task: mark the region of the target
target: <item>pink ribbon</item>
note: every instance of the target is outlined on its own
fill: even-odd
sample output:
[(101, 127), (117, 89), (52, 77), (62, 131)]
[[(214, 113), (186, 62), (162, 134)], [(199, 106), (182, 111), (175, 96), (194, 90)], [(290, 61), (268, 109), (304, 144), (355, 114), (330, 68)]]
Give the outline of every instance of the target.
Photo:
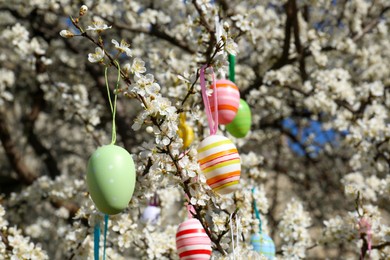
[(207, 67), (207, 65), (203, 65), (200, 70), (200, 82), (202, 94), (203, 101), (206, 111), (206, 113), (210, 130), (210, 135), (215, 135), (218, 129), (218, 109), (217, 92), (215, 76), (214, 72), (212, 67), (210, 67), (212, 74), (213, 87), (214, 107), (214, 118), (212, 114), (209, 101), (206, 91), (205, 70)]
[[(364, 234), (365, 232), (367, 239), (368, 253), (370, 256), (372, 245), (372, 232), (371, 225), (368, 219), (365, 218), (361, 218), (358, 224), (359, 226), (359, 232), (360, 234)], [(361, 255), (361, 259), (363, 259), (363, 255)]]
[(188, 219), (189, 219), (193, 218), (193, 214), (195, 211), (194, 207), (193, 206), (192, 204), (191, 206), (190, 200), (188, 195), (187, 194), (185, 195), (188, 201), (187, 204), (187, 215)]

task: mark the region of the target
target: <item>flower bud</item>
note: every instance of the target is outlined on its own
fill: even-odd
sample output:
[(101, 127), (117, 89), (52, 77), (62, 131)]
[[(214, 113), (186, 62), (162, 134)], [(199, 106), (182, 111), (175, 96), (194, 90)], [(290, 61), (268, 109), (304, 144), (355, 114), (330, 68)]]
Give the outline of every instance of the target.
[(88, 11), (88, 7), (86, 5), (82, 5), (80, 8), (79, 13), (80, 18), (82, 16)]
[(75, 35), (73, 33), (67, 30), (61, 30), (60, 35), (61, 37), (66, 38), (71, 38)]

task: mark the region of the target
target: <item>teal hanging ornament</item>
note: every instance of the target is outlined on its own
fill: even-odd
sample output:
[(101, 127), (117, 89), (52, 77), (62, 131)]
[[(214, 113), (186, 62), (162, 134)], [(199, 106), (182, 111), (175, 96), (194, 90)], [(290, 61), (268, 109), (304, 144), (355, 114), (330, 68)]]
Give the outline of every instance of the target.
[(253, 234), (251, 237), (251, 243), (253, 247), (253, 250), (265, 256), (270, 260), (274, 259), (275, 255), (275, 246), (273, 240), (267, 235), (263, 233), (256, 233), (258, 234)]
[[(251, 127), (252, 119), (251, 112), (248, 104), (242, 99), (240, 99), (238, 109), (236, 114), (232, 121), (226, 125), (226, 128), (228, 132), (232, 135), (237, 138), (242, 138), (246, 136), (249, 131)], [(230, 53), (228, 57), (229, 61), (229, 79), (231, 82), (235, 82), (235, 56), (231, 54)]]
[(274, 243), (272, 239), (267, 235), (262, 232), (262, 222), (261, 220), (259, 211), (258, 211), (255, 198), (254, 199), (255, 188), (252, 189), (253, 201), (253, 206), (256, 218), (259, 220), (259, 233), (253, 234), (251, 237), (251, 245), (253, 246), (253, 250), (265, 256), (270, 260), (273, 260), (275, 256), (276, 251)]

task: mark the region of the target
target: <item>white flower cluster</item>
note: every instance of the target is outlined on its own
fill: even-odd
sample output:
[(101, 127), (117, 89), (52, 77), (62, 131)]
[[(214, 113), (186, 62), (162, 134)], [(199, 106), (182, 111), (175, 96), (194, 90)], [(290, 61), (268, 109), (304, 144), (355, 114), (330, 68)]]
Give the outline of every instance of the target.
[(12, 101), (13, 99), (13, 97), (12, 92), (11, 92), (6, 89), (12, 87), (15, 82), (15, 76), (13, 72), (13, 71), (2, 68), (1, 70), (0, 68), (0, 107), (4, 105), (5, 101)]
[(143, 229), (143, 233), (141, 237), (136, 238), (135, 243), (144, 243), (140, 245), (146, 252), (145, 259), (170, 259), (176, 255), (175, 234), (176, 236), (177, 226), (168, 226), (162, 231), (164, 232), (159, 232), (150, 227)]
[(347, 70), (340, 69), (334, 69), (330, 70), (319, 71), (312, 77), (316, 80), (312, 82), (312, 88), (315, 94), (305, 99), (305, 104), (311, 112), (318, 113), (321, 111), (333, 115), (336, 113), (337, 107), (336, 101), (345, 101), (349, 104), (353, 104), (355, 100), (355, 94), (352, 87), (350, 83), (350, 76)]
[[(388, 241), (390, 227), (382, 222), (382, 218), (381, 213), (377, 207), (369, 205), (365, 205), (359, 210), (363, 213), (360, 217), (356, 212), (349, 212), (342, 216), (338, 215), (328, 220), (324, 221), (325, 228), (323, 230), (323, 236), (321, 240), (322, 243), (331, 243), (350, 242), (345, 244), (351, 249), (358, 252), (362, 246), (363, 242), (361, 239), (362, 232), (366, 240), (369, 239), (372, 245), (378, 245), (382, 241)], [(388, 248), (384, 247), (378, 250), (374, 249), (371, 255), (372, 259), (382, 259), (390, 252)], [(370, 226), (370, 230), (362, 231), (359, 222), (363, 219), (366, 219)], [(367, 238), (367, 232), (370, 232), (371, 238)]]
[(355, 172), (348, 174), (341, 180), (345, 187), (345, 193), (349, 198), (354, 199), (358, 196), (358, 193), (365, 199), (375, 202), (380, 198), (386, 198), (387, 194), (386, 193), (386, 186), (389, 178), (385, 179), (381, 179), (374, 175), (370, 176), (366, 178), (364, 176), (361, 172)]
[(92, 131), (96, 125), (100, 124), (100, 119), (102, 108), (99, 104), (92, 107), (90, 101), (90, 95), (87, 90), (86, 86), (82, 84), (70, 85), (64, 82), (58, 82), (55, 86), (46, 84), (42, 84), (42, 87), (45, 92), (45, 99), (50, 102), (53, 102), (53, 104), (58, 110), (65, 109), (65, 119), (69, 120), (74, 117), (79, 118), (85, 125), (87, 130)]
[(30, 241), (30, 237), (23, 235), (21, 230), (16, 227), (9, 227), (8, 222), (5, 218), (5, 211), (2, 205), (0, 205), (0, 255), (6, 259), (16, 260), (21, 259), (30, 259), (34, 260), (43, 259), (49, 259), (48, 256), (44, 250), (42, 250), (41, 246)]
[(306, 254), (306, 250), (311, 244), (311, 239), (308, 228), (310, 227), (311, 223), (311, 219), (308, 213), (304, 210), (303, 205), (299, 202), (293, 199), (290, 203), (288, 203), (286, 208), (283, 212), (282, 220), (279, 224), (279, 235), (284, 242), (281, 248), (283, 252), (283, 257), (290, 259), (300, 259), (305, 258)]
[(22, 59), (26, 59), (30, 65), (33, 65), (36, 59), (35, 55), (43, 55), (47, 52), (39, 41), (38, 38), (34, 37), (30, 39), (29, 35), (29, 31), (22, 25), (19, 23), (17, 23), (12, 27), (1, 32), (0, 38), (1, 40), (9, 42), (15, 47), (15, 51)]
[[(0, 151), (1, 179), (0, 186), (10, 190), (1, 199), (6, 208), (0, 207), (0, 258), (4, 255), (9, 258), (93, 259), (93, 228), (98, 223), (103, 227), (103, 218), (86, 194), (85, 161), (95, 145), (106, 142), (110, 124), (109, 109), (103, 114), (104, 85), (103, 66), (110, 67), (108, 80), (111, 84), (119, 62), (123, 81), (119, 82), (117, 116), (118, 142), (133, 154), (137, 172), (136, 189), (128, 208), (119, 216), (110, 216), (107, 241), (107, 255), (113, 259), (178, 259), (174, 239), (177, 225), (186, 217), (184, 188), (212, 235), (228, 233), (220, 240), (220, 245), (228, 254), (223, 256), (214, 242), (213, 259), (265, 259), (252, 250), (247, 238), (258, 229), (259, 223), (253, 213), (253, 197), (261, 213), (263, 230), (270, 235), (277, 234), (282, 239), (275, 239), (278, 255), (284, 259), (314, 258), (316, 253), (325, 254), (332, 250), (341, 258), (352, 252), (356, 259), (364, 245), (358, 225), (361, 216), (348, 211), (359, 193), (366, 204), (361, 210), (373, 229), (371, 259), (383, 259), (390, 255), (388, 243), (390, 230), (385, 220), (390, 187), (389, 166), (390, 51), (388, 12), (388, 0), (376, 0), (374, 4), (361, 0), (339, 1), (311, 0), (296, 1), (254, 0), (210, 1), (135, 1), (89, 0), (80, 8), (78, 1), (0, 1), (0, 106), (11, 120), (12, 139), (31, 172), (47, 174), (48, 152), (41, 154), (25, 131), (26, 121), (35, 98), (34, 91), (45, 97), (33, 130), (43, 147), (52, 154), (60, 172), (57, 178), (40, 177), (32, 185), (9, 187), (3, 183), (20, 181), (14, 163), (9, 164), (5, 144)], [(220, 196), (212, 191), (198, 167), (196, 146), (207, 133), (207, 120), (202, 106), (198, 76), (198, 68), (207, 62), (213, 67), (217, 78), (226, 77), (228, 53), (236, 55), (236, 83), (252, 111), (252, 131), (244, 139), (232, 139), (240, 152), (242, 166), (241, 189), (230, 196)], [(160, 198), (160, 215), (155, 223), (143, 223), (140, 219), (151, 198), (157, 194)], [(195, 139), (186, 149), (178, 133), (179, 113), (186, 113), (188, 126), (193, 128)], [(238, 223), (246, 242), (240, 240), (234, 254), (229, 231), (229, 217), (237, 209)], [(322, 144), (322, 135), (306, 134), (307, 126), (314, 121), (333, 134), (332, 140)], [(317, 141), (320, 152), (313, 156), (295, 153), (294, 145), (313, 146)], [(308, 205), (316, 209), (310, 216), (296, 200), (286, 204), (285, 198), (298, 197), (309, 200)], [(325, 223), (324, 235), (315, 242), (315, 235), (321, 227)], [(290, 119), (296, 123), (294, 127), (284, 127), (284, 119)], [(341, 245), (349, 251), (344, 252), (331, 245)], [(254, 196), (251, 187), (258, 187)], [(219, 130), (226, 133), (224, 125)]]
[(267, 173), (265, 172), (263, 168), (259, 167), (263, 164), (264, 158), (262, 156), (251, 151), (247, 154), (241, 154), (240, 156), (242, 164), (243, 171), (247, 170), (249, 172), (247, 173), (253, 180), (260, 179), (258, 180), (264, 179), (267, 177)]

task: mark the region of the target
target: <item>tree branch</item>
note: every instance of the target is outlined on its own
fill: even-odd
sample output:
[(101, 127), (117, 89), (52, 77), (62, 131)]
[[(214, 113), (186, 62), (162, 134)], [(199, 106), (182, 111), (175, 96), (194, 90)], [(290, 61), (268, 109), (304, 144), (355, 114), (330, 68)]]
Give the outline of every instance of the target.
[[(291, 36), (291, 29), (293, 22), (293, 0), (289, 0), (285, 5), (286, 19), (284, 33), (285, 37), (284, 37), (282, 54), (281, 55), (277, 61), (268, 69), (268, 71), (272, 70), (276, 70), (291, 62), (288, 57), (289, 55)], [(261, 85), (263, 81), (263, 77), (259, 76), (255, 79), (255, 80), (250, 86), (240, 93), (240, 95), (244, 97), (249, 94), (250, 91), (260, 86)]]
[(305, 63), (305, 59), (304, 50), (301, 44), (300, 37), (300, 30), (298, 16), (299, 9), (298, 11), (296, 0), (293, 0), (292, 3), (293, 20), (294, 36), (294, 40), (296, 48), (296, 50), (299, 56), (298, 58), (299, 62), (299, 66), (302, 82), (306, 81), (308, 77), (307, 75)]
[[(32, 97), (33, 101), (30, 112), (23, 120), (24, 126), (25, 131), (27, 135), (27, 140), (34, 150), (35, 153), (42, 158), (45, 165), (48, 171), (49, 176), (53, 179), (61, 174), (56, 159), (48, 148), (46, 148), (36, 134), (34, 130), (35, 122), (44, 106), (45, 105), (44, 94), (43, 90), (40, 87), (37, 81), (38, 89), (30, 95)], [(44, 72), (46, 68), (39, 58), (37, 58), (36, 65), (36, 70), (39, 75)]]
[(194, 54), (197, 52), (191, 48), (187, 43), (176, 38), (170, 35), (161, 28), (162, 27), (156, 24), (152, 24), (150, 29), (149, 30), (140, 28), (134, 28), (125, 24), (114, 21), (108, 20), (110, 19), (102, 18), (104, 19), (109, 23), (118, 28), (137, 33), (144, 33), (158, 38), (166, 41), (175, 46), (180, 48), (190, 54)]
[(363, 29), (361, 33), (357, 34), (354, 36), (352, 38), (353, 41), (356, 42), (362, 38), (363, 36), (369, 32), (379, 24), (381, 17), (382, 16), (388, 11), (390, 10), (390, 6), (386, 6), (388, 7), (384, 7), (378, 16), (366, 25)]
[(24, 184), (32, 184), (37, 177), (27, 166), (24, 162), (21, 153), (16, 146), (11, 137), (11, 133), (8, 128), (6, 121), (6, 117), (4, 113), (0, 112), (0, 138), (9, 161), (12, 168), (16, 172), (20, 179)]
[(381, 244), (375, 245), (373, 245), (372, 248), (373, 249), (381, 250), (388, 246), (390, 246), (390, 241), (388, 241)]

